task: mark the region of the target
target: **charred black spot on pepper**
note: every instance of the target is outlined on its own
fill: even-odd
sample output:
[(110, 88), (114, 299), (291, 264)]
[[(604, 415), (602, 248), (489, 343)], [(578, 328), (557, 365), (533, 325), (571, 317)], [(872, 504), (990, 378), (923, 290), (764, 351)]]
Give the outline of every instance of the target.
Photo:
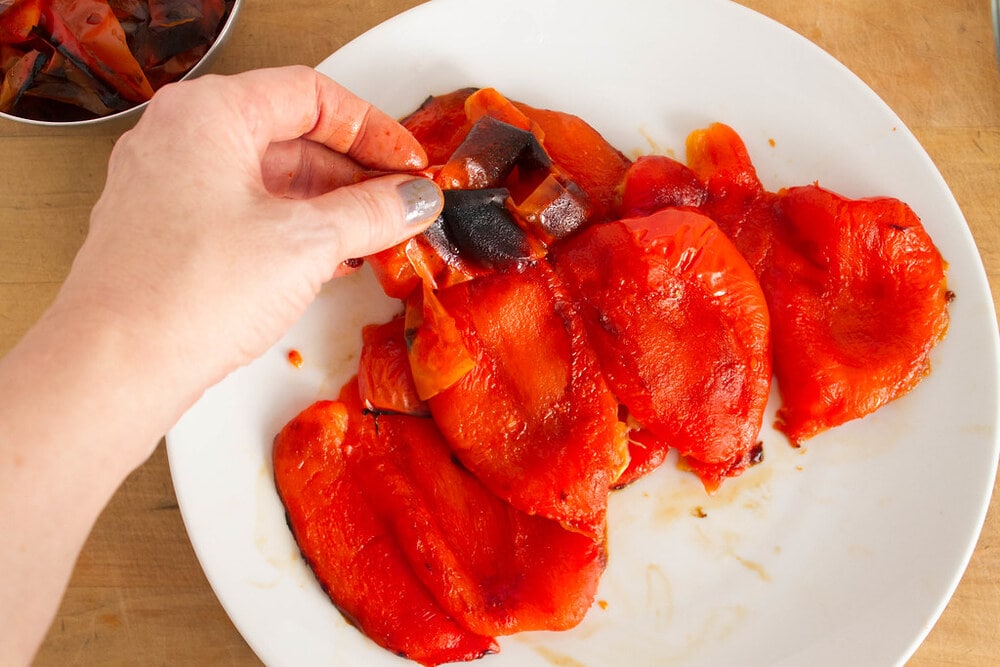
[(749, 465), (756, 465), (760, 463), (764, 460), (764, 450), (762, 441), (758, 441), (749, 453)]
[[(454, 248), (458, 257), (490, 269), (504, 268), (530, 257), (530, 247), (526, 233), (522, 230), (505, 206), (510, 194), (504, 188), (479, 190), (445, 190), (444, 195), (444, 205), (441, 216), (432, 226), (433, 231), (427, 238), (433, 244), (446, 242), (448, 248)], [(444, 238), (439, 237), (443, 231)]]
[(523, 176), (547, 172), (552, 163), (547, 153), (532, 133), (489, 116), (484, 116), (476, 122), (450, 158), (449, 162), (463, 165), (470, 183), (457, 185), (459, 187), (492, 188), (499, 184), (517, 167)]
[[(431, 247), (445, 262), (453, 263), (459, 260), (460, 250), (452, 240), (449, 235), (445, 221), (444, 210), (442, 213), (429, 227), (424, 230), (423, 236), (428, 242)], [(447, 207), (448, 196), (446, 192), (445, 202)]]
[(404, 329), (404, 340), (407, 350), (411, 350), (418, 334), (418, 328), (414, 327)]
[(365, 416), (371, 416), (375, 421), (376, 430), (378, 426), (377, 418), (384, 416), (402, 416), (420, 418), (429, 418), (429, 416), (422, 413), (376, 408), (367, 407), (362, 409), (361, 413)]

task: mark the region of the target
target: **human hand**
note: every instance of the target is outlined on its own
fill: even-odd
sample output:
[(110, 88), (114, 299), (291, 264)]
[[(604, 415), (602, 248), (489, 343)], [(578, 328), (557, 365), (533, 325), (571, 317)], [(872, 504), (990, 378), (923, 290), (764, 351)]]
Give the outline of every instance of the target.
[(391, 171), (420, 169), (427, 160), (422, 148), (400, 125), (327, 78), (304, 66), (250, 72), (230, 77), (209, 76), (169, 86), (159, 91), (135, 128), (123, 136), (112, 153), (105, 190), (93, 210), (89, 233), (58, 300), (88, 317), (107, 317), (117, 325), (125, 322), (139, 345), (159, 343), (151, 353), (169, 358), (173, 381), (199, 386), (198, 392), (268, 349), (301, 314), (345, 259), (371, 254), (418, 232), (440, 212), (441, 193), (430, 181), (405, 175), (390, 175), (359, 182), (366, 170)]

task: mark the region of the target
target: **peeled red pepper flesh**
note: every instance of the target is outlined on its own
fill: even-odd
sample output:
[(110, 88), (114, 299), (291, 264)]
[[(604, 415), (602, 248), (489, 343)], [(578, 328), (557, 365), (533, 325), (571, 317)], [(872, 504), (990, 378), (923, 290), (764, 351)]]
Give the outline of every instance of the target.
[(769, 315), (764, 296), (750, 267), (712, 220), (689, 209), (665, 209), (650, 216), (595, 225), (553, 247), (549, 255), (581, 315), (609, 386), (634, 419), (658, 439), (638, 443), (630, 449), (641, 459), (651, 458), (650, 447), (671, 447), (696, 464), (706, 488), (715, 489), (723, 478), (737, 473), (750, 464), (750, 453), (756, 445), (770, 386), (771, 370)]
[(416, 576), (449, 615), (470, 631), (486, 636), (534, 630), (565, 630), (578, 624), (592, 604), (606, 561), (604, 541), (568, 530), (555, 521), (521, 512), (486, 488), (481, 481), (459, 463), (432, 420), (400, 415), (358, 415), (358, 477), (374, 509), (387, 520)]
[(307, 408), (284, 427), (275, 440), (273, 458), (276, 486), (298, 545), (321, 585), (348, 620), (379, 645), (422, 664), (431, 665), (474, 659), (498, 650), (494, 639), (466, 630), (447, 614), (417, 577), (388, 521), (372, 504), (368, 491), (359, 480), (356, 457), (352, 456), (357, 444), (350, 406), (344, 402), (320, 401)]
[(427, 153), (429, 165), (442, 165), (447, 161), (462, 141), (471, 126), (465, 112), (465, 100), (475, 92), (476, 88), (463, 88), (447, 94), (428, 97), (419, 108), (400, 121), (422, 145)]
[(705, 203), (708, 195), (707, 189), (693, 170), (683, 163), (664, 155), (646, 155), (638, 158), (631, 164), (624, 177), (622, 188), (622, 198), (620, 214), (623, 218), (645, 216), (665, 208), (682, 206), (699, 207)]
[(911, 390), (930, 370), (929, 351), (946, 333), (948, 322), (945, 263), (914, 212), (898, 199), (886, 198), (851, 200), (814, 185), (791, 188), (778, 193), (780, 209), (788, 228), (783, 241), (775, 244), (764, 283), (772, 313), (776, 378), (782, 401), (777, 426), (795, 445), (827, 429), (868, 414)]
[(608, 490), (628, 462), (617, 418), (617, 402), (607, 387), (578, 315), (570, 306), (565, 288), (543, 261), (518, 269), (489, 275), (439, 291), (438, 296), (444, 309), (452, 315), (476, 364), (461, 380), (428, 400), (432, 414), (459, 459), (495, 493), (523, 511), (553, 519), (570, 528), (594, 536), (603, 536)]
[(763, 272), (775, 235), (782, 233), (777, 218), (774, 193), (767, 191), (762, 184), (743, 141), (733, 128), (722, 123), (713, 123), (709, 127), (691, 132), (686, 141), (687, 163), (703, 182), (707, 191), (706, 199), (699, 209), (714, 220), (739, 250), (758, 276)]
[[(337, 606), (376, 642), (426, 665), (471, 659), (497, 649), (489, 636), (529, 630), (558, 630), (576, 626), (591, 606), (606, 559), (604, 541), (563, 528), (558, 522), (519, 511), (491, 492), (459, 462), (431, 419), (369, 409), (362, 398), (360, 384), (356, 378), (345, 385), (337, 402), (317, 402), (291, 421), (276, 438), (274, 453), (275, 481), (302, 553)], [(387, 323), (365, 329), (362, 369), (394, 368), (382, 381), (399, 387), (386, 393), (400, 395), (413, 385), (405, 373), (406, 351), (399, 317)]]
[(717, 123), (692, 133), (687, 140), (688, 162), (707, 187), (708, 197), (701, 209), (716, 220), (757, 273), (771, 313), (775, 375), (782, 402), (775, 425), (796, 445), (832, 427), (863, 416), (910, 391), (929, 370), (929, 351), (944, 335), (948, 323), (945, 263), (912, 209), (892, 197), (851, 200), (814, 185), (794, 187), (775, 193), (764, 190), (741, 138), (731, 127)]
[(362, 346), (358, 364), (358, 388), (360, 399), (364, 407), (376, 413), (388, 413), (429, 416), (428, 406), (419, 396), (409, 364), (405, 331), (405, 317), (400, 315), (385, 323), (368, 325), (362, 329)]

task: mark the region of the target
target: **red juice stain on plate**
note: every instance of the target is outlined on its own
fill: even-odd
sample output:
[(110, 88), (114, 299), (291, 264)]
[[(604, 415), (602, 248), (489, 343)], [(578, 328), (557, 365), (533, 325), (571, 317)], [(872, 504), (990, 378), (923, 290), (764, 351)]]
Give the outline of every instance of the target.
[(301, 354), (297, 349), (292, 349), (288, 351), (287, 356), (288, 361), (293, 367), (297, 368), (301, 368), (303, 365), (303, 359)]

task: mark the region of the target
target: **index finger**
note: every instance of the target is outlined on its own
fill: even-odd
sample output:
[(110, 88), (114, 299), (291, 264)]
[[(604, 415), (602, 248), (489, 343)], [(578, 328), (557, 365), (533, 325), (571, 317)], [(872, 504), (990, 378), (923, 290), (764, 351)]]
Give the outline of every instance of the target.
[(231, 84), (236, 86), (238, 107), (248, 123), (260, 156), (271, 143), (303, 137), (347, 155), (364, 166), (388, 170), (410, 170), (425, 167), (427, 158), (424, 150), (408, 131), (394, 119), (323, 74), (303, 65), (250, 71), (229, 77)]

